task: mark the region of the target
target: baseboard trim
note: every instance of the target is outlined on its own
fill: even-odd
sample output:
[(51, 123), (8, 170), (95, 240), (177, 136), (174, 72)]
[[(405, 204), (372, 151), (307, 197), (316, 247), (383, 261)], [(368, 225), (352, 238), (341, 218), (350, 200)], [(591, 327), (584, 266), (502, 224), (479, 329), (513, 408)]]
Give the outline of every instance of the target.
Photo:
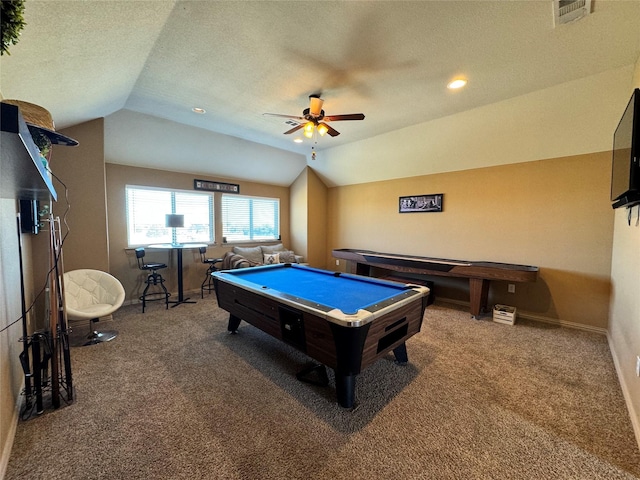
[(591, 332), (606, 336), (608, 331), (605, 328), (588, 325), (547, 317), (537, 315), (526, 312), (522, 312), (518, 311), (518, 317), (525, 319), (569, 328)]
[(611, 336), (607, 334), (607, 338), (614, 365), (619, 381), (628, 411), (638, 447), (640, 450), (640, 413), (635, 411), (627, 385), (623, 375), (622, 374), (622, 370), (618, 360)]
[[(535, 314), (529, 312), (518, 310), (517, 313), (517, 318), (519, 318), (553, 325), (587, 331), (607, 336), (607, 331), (605, 328), (592, 326), (544, 316)], [(438, 297), (435, 303), (440, 303), (451, 304), (468, 308), (470, 307), (470, 302)], [(492, 317), (491, 311), (482, 315), (480, 317)]]

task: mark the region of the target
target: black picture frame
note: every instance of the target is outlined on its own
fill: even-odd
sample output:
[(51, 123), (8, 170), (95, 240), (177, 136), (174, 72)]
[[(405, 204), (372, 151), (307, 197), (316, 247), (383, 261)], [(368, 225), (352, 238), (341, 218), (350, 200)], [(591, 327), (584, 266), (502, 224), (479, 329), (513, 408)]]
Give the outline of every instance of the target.
[(399, 213), (413, 213), (436, 212), (443, 212), (443, 193), (437, 194), (429, 194), (405, 196), (399, 196)]
[(194, 190), (200, 190), (218, 192), (238, 194), (240, 193), (240, 187), (238, 184), (234, 184), (222, 182), (218, 182), (196, 179), (194, 179)]

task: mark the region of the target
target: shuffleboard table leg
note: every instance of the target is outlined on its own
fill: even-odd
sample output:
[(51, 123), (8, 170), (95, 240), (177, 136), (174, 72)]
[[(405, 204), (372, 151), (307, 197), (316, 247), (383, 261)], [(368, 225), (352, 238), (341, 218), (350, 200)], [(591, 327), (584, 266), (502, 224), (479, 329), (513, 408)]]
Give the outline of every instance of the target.
[(490, 284), (489, 280), (478, 278), (469, 278), (470, 292), (470, 309), (472, 318), (477, 319), (487, 306), (489, 286)]
[(402, 343), (402, 344), (393, 349), (393, 352), (395, 356), (396, 360), (397, 363), (401, 365), (406, 365), (408, 362), (408, 356), (405, 342)]
[(355, 400), (355, 395), (356, 375), (347, 375), (336, 372), (335, 371), (336, 391), (338, 403), (345, 408), (353, 408)]
[(237, 330), (241, 321), (241, 319), (233, 315), (230, 315), (228, 323), (228, 331), (231, 333), (237, 333)]

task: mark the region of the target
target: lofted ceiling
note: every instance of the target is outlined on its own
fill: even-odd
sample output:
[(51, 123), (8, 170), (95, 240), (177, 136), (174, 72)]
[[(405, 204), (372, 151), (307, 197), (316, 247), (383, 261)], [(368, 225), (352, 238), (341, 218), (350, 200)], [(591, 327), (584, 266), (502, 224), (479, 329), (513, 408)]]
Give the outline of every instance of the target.
[[(635, 63), (640, 49), (640, 2), (594, 0), (592, 14), (576, 22), (554, 28), (552, 0), (509, 1), (191, 1), (26, 0), (26, 26), (18, 44), (0, 59), (0, 91), (4, 97), (36, 102), (51, 111), (58, 130), (104, 116), (108, 134), (105, 149), (109, 161), (287, 185), (309, 164), (312, 145), (318, 152)], [(293, 139), (302, 135), (283, 135), (290, 127), (284, 118), (265, 116), (265, 112), (298, 115), (309, 106), (309, 95), (321, 93), (327, 115), (363, 112), (366, 120), (330, 123), (341, 135), (295, 144)], [(449, 91), (445, 85), (456, 76), (465, 76), (470, 82), (463, 90)], [(154, 145), (135, 145), (136, 131)], [(217, 144), (223, 144), (227, 157), (211, 153)], [(340, 171), (324, 172), (336, 184)], [(256, 168), (266, 158), (276, 168)], [(192, 107), (205, 108), (206, 114), (194, 114)], [(220, 143), (221, 134), (232, 138)], [(232, 157), (237, 149), (246, 152)]]

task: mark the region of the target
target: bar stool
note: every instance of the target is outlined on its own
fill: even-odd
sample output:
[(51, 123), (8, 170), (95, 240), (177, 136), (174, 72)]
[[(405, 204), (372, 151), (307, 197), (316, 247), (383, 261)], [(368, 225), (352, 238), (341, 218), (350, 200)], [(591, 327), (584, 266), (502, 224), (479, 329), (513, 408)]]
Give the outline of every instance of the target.
[[(144, 263), (145, 249), (141, 247), (135, 249), (136, 256), (138, 264), (138, 268), (141, 270), (150, 272), (146, 279), (146, 286), (142, 294), (139, 298), (142, 302), (142, 312), (145, 313), (146, 302), (151, 301), (156, 301), (164, 299), (167, 310), (168, 308), (168, 303), (170, 294), (164, 285), (165, 280), (157, 270), (167, 268), (167, 265), (163, 263)], [(161, 288), (154, 288), (153, 291), (149, 292), (151, 285), (158, 286)]]
[(198, 248), (200, 253), (202, 263), (207, 264), (208, 267), (205, 278), (201, 285), (201, 298), (203, 298), (205, 288), (209, 293), (214, 290), (213, 278), (210, 274), (219, 270), (216, 264), (222, 262), (222, 258), (207, 258), (206, 255), (207, 246)]

